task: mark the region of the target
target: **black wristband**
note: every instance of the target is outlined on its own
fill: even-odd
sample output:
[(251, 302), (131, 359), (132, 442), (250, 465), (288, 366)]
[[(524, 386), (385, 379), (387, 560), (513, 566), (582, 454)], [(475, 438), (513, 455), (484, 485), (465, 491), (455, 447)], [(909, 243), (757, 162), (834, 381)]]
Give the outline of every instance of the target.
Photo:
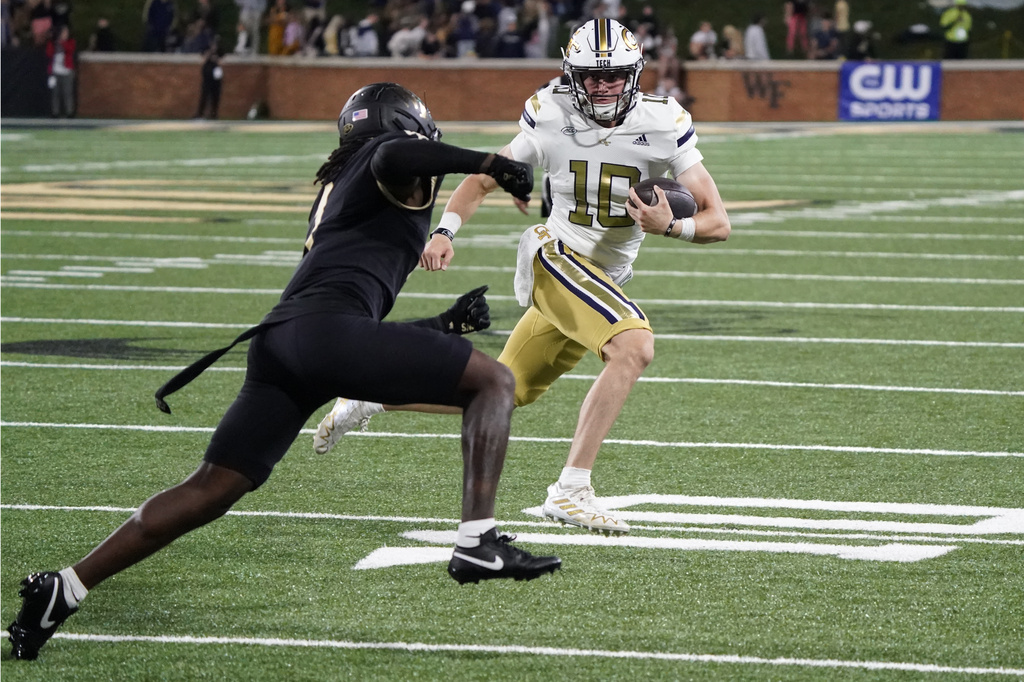
[(451, 241), (454, 242), (455, 233), (448, 229), (442, 227), (438, 227), (431, 233), (431, 237), (440, 234), (446, 237)]

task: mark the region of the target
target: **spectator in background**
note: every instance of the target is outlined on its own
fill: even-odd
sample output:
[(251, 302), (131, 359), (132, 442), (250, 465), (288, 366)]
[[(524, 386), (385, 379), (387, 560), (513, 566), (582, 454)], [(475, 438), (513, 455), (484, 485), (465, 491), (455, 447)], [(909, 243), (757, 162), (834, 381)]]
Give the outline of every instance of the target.
[(285, 53), (285, 43), (284, 34), (289, 21), (289, 9), (287, 0), (276, 0), (267, 14), (265, 22), (267, 26), (267, 54), (272, 55), (281, 55)]
[(423, 59), (434, 59), (444, 57), (444, 43), (431, 20), (427, 20), (426, 31), (420, 46), (420, 52), (418, 56)]
[(680, 87), (685, 89), (683, 78), (682, 62), (677, 55), (678, 41), (670, 24), (664, 35), (659, 52), (657, 67), (658, 79), (669, 78), (675, 80)]
[(97, 24), (95, 30), (90, 36), (88, 46), (88, 51), (103, 52), (111, 52), (116, 50), (115, 39), (108, 19), (104, 17), (97, 18)]
[(213, 45), (206, 51), (201, 71), (201, 90), (199, 104), (194, 118), (200, 119), (207, 118), (215, 121), (218, 117), (218, 111), (223, 79), (223, 70), (220, 64), (221, 55), (220, 54), (219, 43), (215, 40)]
[(74, 90), (76, 47), (75, 40), (71, 38), (69, 27), (65, 25), (60, 27), (57, 37), (48, 41), (45, 48), (48, 67), (48, 86), (51, 92), (51, 110), (53, 117), (72, 117), (75, 112), (75, 94)]
[(524, 33), (528, 36), (525, 48), (527, 58), (546, 59), (554, 54), (552, 44), (558, 25), (558, 20), (554, 13), (554, 9), (550, 0), (526, 0), (523, 13)]
[(700, 60), (716, 59), (715, 48), (718, 41), (717, 35), (709, 21), (704, 21), (700, 24), (700, 28), (691, 36), (689, 46), (690, 54), (693, 59)]
[(811, 1), (807, 0), (787, 0), (784, 5), (784, 18), (787, 29), (786, 46), (787, 56), (792, 57), (797, 43), (799, 43), (805, 55), (809, 53), (808, 23)]
[(236, 43), (233, 53), (240, 55), (250, 53), (249, 41), (249, 37), (247, 29), (245, 25), (239, 22), (236, 28), (236, 32), (237, 36)]
[(722, 30), (723, 36), (723, 47), (722, 56), (726, 59), (740, 59), (745, 57), (744, 41), (743, 36), (735, 26), (731, 25), (725, 25)]
[(770, 60), (770, 55), (764, 28), (767, 22), (767, 20), (764, 14), (755, 14), (745, 32), (745, 55), (747, 59), (754, 60)]
[(508, 31), (511, 24), (517, 24), (519, 15), (517, 0), (502, 0), (497, 16), (497, 30), (500, 35)]
[(205, 54), (215, 42), (216, 37), (212, 30), (207, 26), (204, 19), (199, 18), (189, 24), (187, 28), (181, 51), (184, 53)]
[(521, 27), (521, 34), (524, 40), (524, 53), (527, 58), (541, 59), (549, 57), (553, 27), (552, 8), (549, 0), (524, 0), (518, 23)]
[(845, 55), (850, 61), (872, 61), (877, 58), (875, 44), (877, 36), (872, 33), (872, 22), (865, 20), (859, 20), (853, 24), (853, 32), (849, 41)]
[(839, 55), (839, 39), (830, 13), (826, 13), (821, 16), (820, 24), (811, 41), (809, 59), (822, 60), (836, 59)]
[(506, 25), (506, 30), (498, 34), (495, 42), (493, 54), (494, 58), (525, 58), (526, 54), (525, 49), (525, 42), (521, 33), (519, 32), (517, 23), (514, 18), (510, 23)]
[(40, 46), (44, 45), (51, 39), (53, 24), (51, 0), (31, 0), (29, 6), (29, 16), (32, 38), (35, 45)]
[(339, 56), (347, 54), (345, 49), (348, 45), (346, 21), (344, 16), (340, 14), (334, 14), (323, 31), (324, 54), (328, 56)]
[(147, 52), (167, 52), (171, 32), (177, 20), (177, 13), (173, 0), (147, 0), (143, 12), (143, 18), (145, 25), (145, 32), (143, 44), (143, 50)]
[(303, 47), (301, 52), (304, 56), (315, 57), (325, 54), (325, 40), (324, 38), (325, 28), (319, 19), (314, 16), (307, 24), (305, 28), (305, 36), (303, 42)]
[(60, 28), (64, 26), (71, 27), (71, 16), (72, 10), (71, 3), (67, 0), (51, 0), (51, 17), (53, 34), (58, 36)]
[(216, 35), (220, 29), (220, 17), (219, 10), (211, 2), (211, 0), (197, 0), (195, 9), (191, 18), (191, 22), (202, 19), (211, 32)]
[(392, 35), (387, 44), (388, 51), (393, 58), (406, 58), (419, 56), (421, 50), (421, 46), (426, 35), (429, 21), (425, 16), (404, 16), (400, 22), (400, 28)]
[(834, 23), (836, 32), (839, 40), (839, 55), (845, 55), (850, 37), (850, 10), (848, 0), (836, 0), (833, 10)]
[(643, 23), (639, 23), (633, 31), (634, 36), (642, 47), (645, 59), (656, 61), (658, 56), (658, 49), (660, 46), (660, 37), (650, 33), (651, 24)]
[(969, 38), (972, 27), (972, 17), (966, 8), (967, 0), (954, 0), (953, 6), (948, 8), (940, 15), (940, 26), (944, 33), (945, 42), (944, 59), (966, 59), (968, 55)]
[(326, 14), (326, 0), (304, 0), (303, 5), (303, 21), (306, 26), (309, 27), (314, 19), (318, 20), (321, 26), (327, 21)]
[(454, 57), (474, 56), (476, 52), (476, 41), (479, 28), (479, 21), (475, 14), (475, 0), (463, 0), (460, 6), (460, 11), (451, 16), (451, 29), (449, 33), (449, 39), (454, 44)]
[(234, 0), (239, 9), (240, 38), (243, 32), (246, 39), (244, 43), (239, 39), (239, 43), (247, 54), (255, 54), (259, 53), (261, 18), (267, 6), (266, 0)]
[(305, 31), (300, 14), (294, 10), (287, 13), (287, 22), (284, 30), (283, 43), (283, 55), (294, 55), (299, 53), (303, 50), (304, 46)]
[(474, 12), (478, 20), (482, 21), (486, 19), (490, 19), (495, 22), (495, 31), (499, 14), (501, 7), (501, 0), (475, 0), (475, 7)]
[(480, 19), (476, 38), (475, 51), (476, 56), (482, 58), (490, 58), (494, 56), (494, 51), (498, 37), (496, 31), (496, 20), (489, 17)]
[(350, 40), (352, 56), (361, 57), (373, 57), (379, 55), (379, 37), (376, 29), (380, 17), (375, 13), (371, 13), (351, 29), (351, 36)]

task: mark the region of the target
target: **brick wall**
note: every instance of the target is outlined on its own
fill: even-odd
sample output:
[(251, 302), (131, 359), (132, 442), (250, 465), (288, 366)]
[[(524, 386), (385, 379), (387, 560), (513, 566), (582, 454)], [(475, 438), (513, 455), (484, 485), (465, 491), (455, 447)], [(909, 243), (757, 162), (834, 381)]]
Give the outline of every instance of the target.
[[(254, 102), (266, 103), (271, 118), (285, 120), (333, 120), (351, 92), (372, 81), (396, 81), (423, 96), (437, 121), (515, 121), (525, 100), (543, 83), (560, 74), (559, 60), (518, 60), (456, 61), (338, 60), (264, 57), (236, 58), (229, 56), (223, 63), (225, 75), (219, 116), (225, 119), (243, 119)], [(779, 61), (761, 64), (721, 61), (714, 63), (686, 63), (685, 86), (695, 101), (690, 109), (698, 121), (836, 121), (838, 63)], [(199, 99), (200, 59), (192, 55), (113, 54), (83, 54), (80, 64), (79, 115), (83, 117), (183, 119), (193, 116)], [(944, 62), (942, 119), (946, 120), (1024, 120), (1024, 61)], [(643, 90), (653, 91), (656, 81), (653, 66), (644, 71)]]

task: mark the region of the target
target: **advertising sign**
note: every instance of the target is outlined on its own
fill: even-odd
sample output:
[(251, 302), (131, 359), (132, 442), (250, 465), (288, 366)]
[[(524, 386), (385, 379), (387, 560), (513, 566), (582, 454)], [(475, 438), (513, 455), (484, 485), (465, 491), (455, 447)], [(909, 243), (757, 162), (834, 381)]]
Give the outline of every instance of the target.
[(843, 62), (840, 74), (839, 119), (857, 121), (938, 120), (939, 116), (942, 74), (939, 62), (848, 62)]

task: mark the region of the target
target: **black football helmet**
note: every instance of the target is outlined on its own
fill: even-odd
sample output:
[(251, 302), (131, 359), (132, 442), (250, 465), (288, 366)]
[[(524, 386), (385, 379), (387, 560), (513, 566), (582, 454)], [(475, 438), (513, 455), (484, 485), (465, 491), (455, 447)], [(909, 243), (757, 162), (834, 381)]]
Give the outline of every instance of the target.
[(441, 134), (436, 126), (428, 109), (419, 97), (404, 87), (395, 83), (383, 82), (368, 85), (356, 91), (348, 100), (341, 111), (338, 120), (339, 138), (340, 142), (359, 137), (380, 135), (387, 132), (406, 131), (416, 133), (433, 140), (440, 140)]

